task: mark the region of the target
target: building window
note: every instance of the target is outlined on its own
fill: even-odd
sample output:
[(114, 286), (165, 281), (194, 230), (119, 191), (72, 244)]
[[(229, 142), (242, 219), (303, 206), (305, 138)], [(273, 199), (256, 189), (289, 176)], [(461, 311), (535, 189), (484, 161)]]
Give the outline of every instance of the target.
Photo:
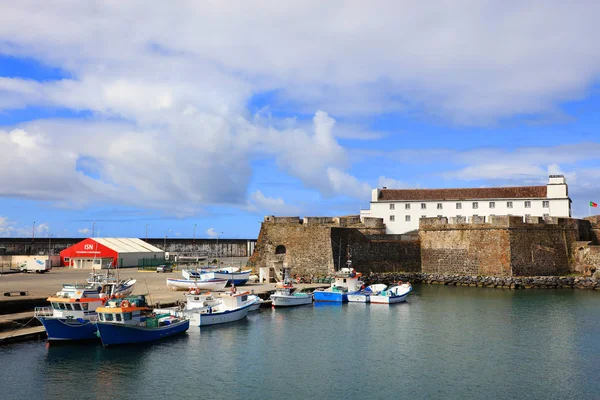
[(440, 215), (437, 215), (438, 218), (442, 218), (444, 216)]
[(406, 215), (405, 217), (405, 221), (408, 222), (412, 221), (411, 220), (411, 216), (410, 215)]
[(472, 208), (474, 209), (478, 209), (478, 202), (473, 202), (472, 204)]
[(64, 260), (65, 263), (69, 263), (70, 262), (70, 258), (69, 257), (65, 257)]
[(549, 201), (543, 201), (543, 208), (549, 208)]
[(456, 203), (456, 209), (462, 209), (462, 203)]
[(286, 247), (283, 245), (278, 245), (275, 250), (275, 254), (286, 254)]
[(427, 218), (427, 216), (426, 215), (422, 215), (421, 218)]
[(395, 204), (389, 204), (389, 208), (390, 210), (394, 210), (395, 208)]
[(392, 222), (396, 221), (395, 220), (395, 216), (394, 215), (390, 215), (389, 217), (389, 221)]
[(531, 201), (525, 201), (524, 204), (525, 208), (531, 208)]
[(437, 203), (437, 209), (442, 209), (443, 207), (442, 203)]
[(421, 209), (426, 209), (426, 203), (421, 203)]
[(513, 202), (511, 201), (507, 201), (507, 208), (513, 208)]
[(543, 216), (544, 218), (548, 218), (549, 216), (549, 214), (548, 213), (544, 213)]
[(408, 204), (405, 204), (405, 210), (409, 210), (411, 209), (410, 205), (411, 207), (410, 203), (406, 203)]
[(490, 203), (489, 201), (489, 207), (490, 209), (494, 209), (495, 207), (495, 202), (491, 201)]

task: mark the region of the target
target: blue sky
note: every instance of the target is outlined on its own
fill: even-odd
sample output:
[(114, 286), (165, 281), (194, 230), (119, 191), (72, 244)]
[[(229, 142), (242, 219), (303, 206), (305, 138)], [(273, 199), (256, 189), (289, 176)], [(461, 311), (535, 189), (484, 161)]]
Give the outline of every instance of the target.
[(425, 5), (417, 1), (379, 1), (368, 7), (360, 2), (252, 2), (204, 5), (183, 1), (149, 7), (144, 2), (81, 4), (21, 2), (4, 7), (0, 19), (0, 147), (5, 155), (0, 161), (0, 236), (30, 236), (34, 223), (37, 237), (87, 237), (93, 229), (102, 236), (146, 236), (154, 237), (207, 237), (256, 238), (263, 215), (348, 215), (368, 206), (371, 188), (379, 186), (404, 188), (467, 187), (545, 184), (549, 173), (564, 173), (567, 178), (575, 216), (587, 216), (589, 200), (600, 202), (600, 144), (598, 140), (600, 93), (600, 57), (588, 40), (600, 34), (596, 19), (600, 5), (548, 1), (543, 4), (518, 1), (494, 2), (445, 1)]

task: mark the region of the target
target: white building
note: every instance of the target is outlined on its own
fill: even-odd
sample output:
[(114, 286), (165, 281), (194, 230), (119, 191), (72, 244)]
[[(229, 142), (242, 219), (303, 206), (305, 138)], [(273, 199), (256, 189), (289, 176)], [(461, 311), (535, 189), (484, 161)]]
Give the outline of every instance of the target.
[(466, 217), (468, 222), (471, 216), (512, 215), (518, 216), (561, 217), (571, 217), (571, 200), (568, 195), (568, 188), (564, 175), (550, 175), (548, 185), (542, 186), (443, 189), (389, 189), (385, 188), (372, 190), (372, 197), (369, 209), (360, 211), (361, 218), (372, 217), (383, 218), (386, 225), (388, 234), (400, 234), (419, 229), (419, 218), (434, 217)]

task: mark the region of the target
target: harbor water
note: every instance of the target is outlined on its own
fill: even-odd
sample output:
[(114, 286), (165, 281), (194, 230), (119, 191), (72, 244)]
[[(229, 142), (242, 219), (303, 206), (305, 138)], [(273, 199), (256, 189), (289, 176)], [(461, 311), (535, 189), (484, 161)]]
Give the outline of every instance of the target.
[(0, 348), (0, 386), (3, 399), (363, 399), (599, 399), (600, 353), (600, 295), (597, 291), (571, 290), (507, 290), (427, 285), (416, 285), (406, 303), (394, 305), (336, 304), (318, 304), (288, 309), (263, 309), (236, 323), (202, 328), (193, 327), (184, 335), (153, 344), (103, 349), (99, 344), (77, 345), (47, 345), (43, 342), (21, 343)]

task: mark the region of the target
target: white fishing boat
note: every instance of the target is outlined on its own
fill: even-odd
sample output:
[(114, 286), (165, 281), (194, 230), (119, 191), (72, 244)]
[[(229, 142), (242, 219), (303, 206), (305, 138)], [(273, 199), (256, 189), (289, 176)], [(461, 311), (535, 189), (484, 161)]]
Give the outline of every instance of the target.
[(297, 289), (290, 284), (283, 284), (285, 285), (276, 288), (274, 293), (270, 297), (273, 307), (285, 307), (298, 306), (303, 305), (312, 304), (313, 298), (312, 294), (306, 293), (295, 292)]
[(220, 291), (224, 290), (226, 286), (228, 281), (225, 279), (209, 279), (205, 280), (195, 279), (181, 279), (167, 278), (166, 283), (169, 288), (173, 290), (182, 290), (199, 289), (203, 291)]
[(246, 284), (250, 276), (251, 270), (240, 271), (240, 269), (236, 267), (224, 267), (222, 268), (205, 268), (198, 270), (182, 270), (182, 276), (186, 279), (198, 279), (202, 280), (219, 279), (226, 279), (228, 285), (233, 285), (238, 286)]
[(86, 281), (88, 284), (96, 286), (99, 292), (105, 295), (102, 297), (107, 297), (120, 298), (128, 296), (132, 293), (135, 285), (137, 281), (132, 278), (124, 279), (120, 279), (112, 273), (110, 268), (106, 270), (106, 275), (93, 271), (89, 274), (92, 275)]
[(259, 296), (252, 294), (251, 293), (248, 297), (249, 299), (254, 301), (253, 305), (250, 308), (250, 312), (255, 311), (257, 311), (261, 306), (261, 305), (264, 301)]
[(334, 275), (334, 279), (329, 288), (322, 290), (315, 290), (313, 293), (314, 302), (339, 302), (343, 303), (348, 302), (348, 295), (356, 293), (360, 291), (364, 283), (360, 280), (361, 274), (356, 272), (353, 268), (343, 268)]
[(370, 303), (381, 304), (390, 304), (404, 302), (409, 294), (412, 290), (412, 286), (409, 282), (403, 283), (399, 282), (399, 284), (388, 289), (383, 291), (377, 295), (370, 295)]
[(191, 293), (186, 295), (187, 301), (183, 310), (179, 311), (174, 308), (155, 310), (155, 312), (169, 312), (173, 315), (189, 319), (192, 326), (206, 326), (227, 323), (237, 321), (246, 317), (252, 306), (255, 305), (256, 299), (250, 298), (251, 294), (248, 292), (237, 293), (234, 287), (233, 290), (223, 293), (216, 294), (208, 293)]
[(347, 296), (348, 302), (353, 302), (366, 303), (370, 302), (370, 296), (377, 295), (386, 289), (387, 289), (387, 286), (383, 284), (375, 284), (367, 287), (355, 293), (349, 293)]

